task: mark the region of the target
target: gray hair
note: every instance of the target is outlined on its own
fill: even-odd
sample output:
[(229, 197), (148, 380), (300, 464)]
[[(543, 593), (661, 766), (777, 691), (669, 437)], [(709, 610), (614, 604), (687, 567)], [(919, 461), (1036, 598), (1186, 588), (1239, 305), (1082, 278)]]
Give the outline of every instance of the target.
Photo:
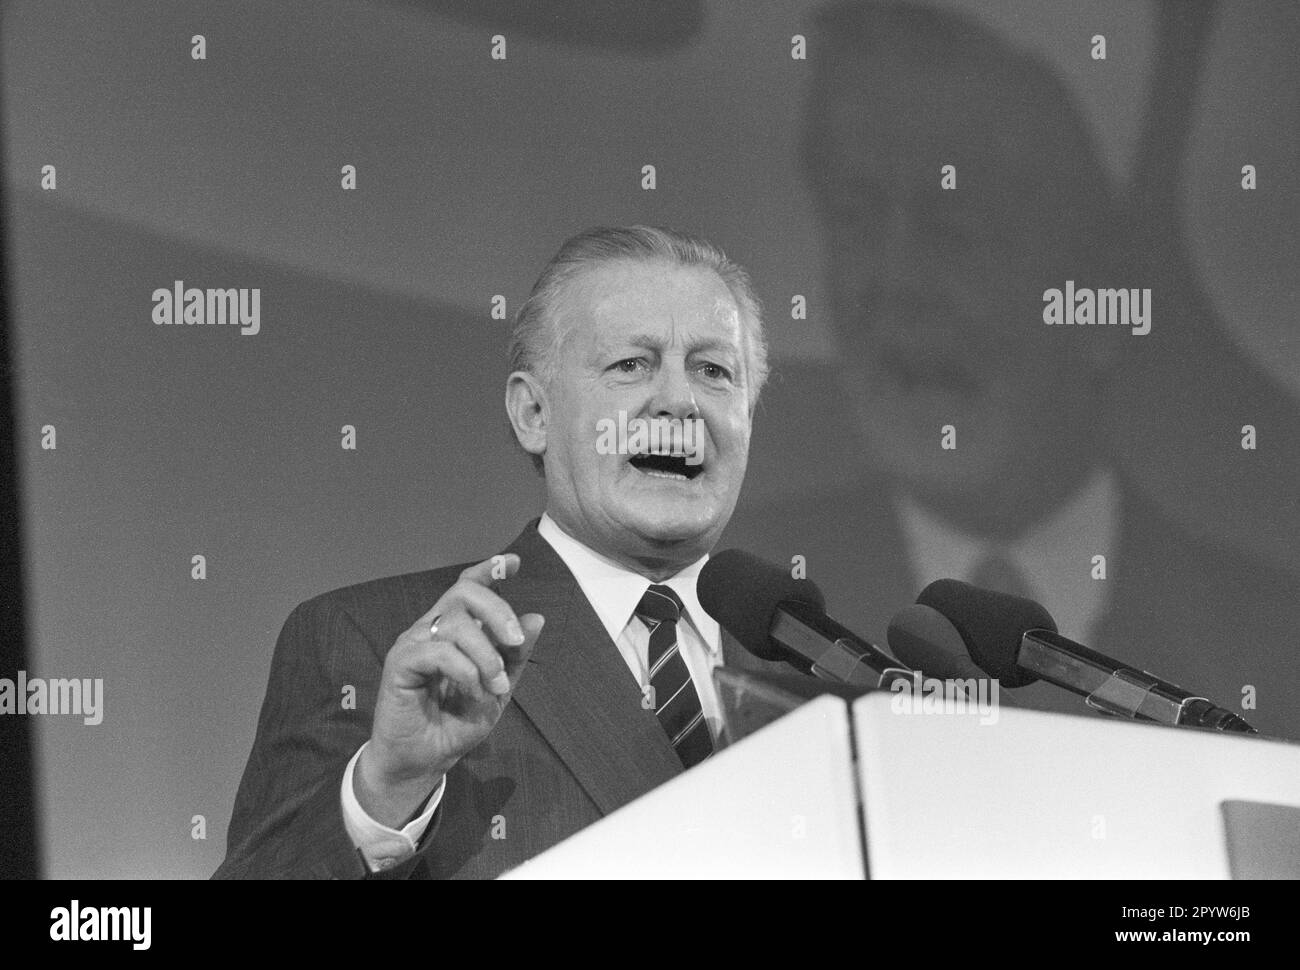
[[(618, 261), (661, 262), (687, 267), (699, 266), (714, 271), (728, 288), (744, 320), (745, 378), (750, 391), (751, 411), (768, 376), (767, 347), (759, 301), (746, 271), (710, 242), (667, 228), (637, 225), (628, 227), (595, 227), (568, 238), (543, 270), (528, 297), (517, 312), (510, 337), (509, 352), (509, 371), (524, 371), (548, 382), (555, 371), (556, 353), (565, 334), (557, 324), (556, 311), (564, 288), (583, 272), (595, 266)], [(531, 456), (539, 472), (543, 466), (541, 456)]]

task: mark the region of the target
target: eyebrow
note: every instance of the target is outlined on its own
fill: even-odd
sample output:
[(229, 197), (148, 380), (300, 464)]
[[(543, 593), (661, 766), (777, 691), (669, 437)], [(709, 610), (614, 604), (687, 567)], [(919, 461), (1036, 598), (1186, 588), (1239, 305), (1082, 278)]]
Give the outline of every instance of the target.
[[(704, 338), (689, 343), (687, 347), (688, 354), (711, 350), (716, 351), (739, 352), (742, 348), (733, 342), (714, 338)], [(629, 345), (654, 350), (660, 350), (664, 343), (660, 337), (648, 334), (635, 334), (627, 338), (617, 341), (614, 345)]]

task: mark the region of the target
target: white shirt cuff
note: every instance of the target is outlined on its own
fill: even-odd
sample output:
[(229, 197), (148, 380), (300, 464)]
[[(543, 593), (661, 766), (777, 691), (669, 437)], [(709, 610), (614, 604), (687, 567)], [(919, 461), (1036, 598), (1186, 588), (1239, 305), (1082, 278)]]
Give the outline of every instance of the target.
[(446, 775), (427, 802), (423, 813), (400, 830), (392, 829), (372, 819), (364, 810), (357, 799), (353, 787), (354, 770), (365, 744), (363, 744), (349, 762), (344, 773), (341, 794), (343, 819), (350, 839), (360, 851), (372, 871), (383, 871), (399, 864), (415, 854), (417, 846), (441, 800), (446, 784)]

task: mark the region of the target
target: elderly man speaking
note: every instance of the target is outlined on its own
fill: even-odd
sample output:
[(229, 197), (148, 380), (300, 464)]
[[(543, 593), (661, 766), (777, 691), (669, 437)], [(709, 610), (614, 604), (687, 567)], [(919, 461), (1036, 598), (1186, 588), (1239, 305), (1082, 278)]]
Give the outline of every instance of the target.
[[(547, 266), (518, 314), (512, 335), (505, 407), (518, 442), (546, 478), (547, 508), (507, 549), (480, 562), (380, 579), (324, 594), (294, 608), (278, 639), (256, 739), (237, 794), (221, 878), (495, 877), (710, 756), (719, 740), (722, 722), (710, 671), (720, 663), (762, 670), (700, 607), (695, 588), (698, 573), (733, 512), (746, 470), (753, 411), (768, 368), (760, 311), (745, 272), (710, 244), (669, 230), (638, 227), (589, 230), (567, 241)], [(342, 686), (355, 685), (355, 707), (340, 705)]]

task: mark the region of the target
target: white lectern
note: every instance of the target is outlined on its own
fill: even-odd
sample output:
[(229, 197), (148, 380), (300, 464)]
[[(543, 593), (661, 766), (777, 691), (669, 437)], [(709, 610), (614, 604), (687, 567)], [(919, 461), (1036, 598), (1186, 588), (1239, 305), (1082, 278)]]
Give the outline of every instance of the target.
[(888, 691), (874, 691), (851, 702), (831, 695), (812, 700), (718, 753), (705, 762), (507, 874), (505, 878), (999, 878), (1165, 878), (1300, 877), (1300, 744), (1103, 718), (1000, 709), (993, 718), (975, 713), (915, 713)]

